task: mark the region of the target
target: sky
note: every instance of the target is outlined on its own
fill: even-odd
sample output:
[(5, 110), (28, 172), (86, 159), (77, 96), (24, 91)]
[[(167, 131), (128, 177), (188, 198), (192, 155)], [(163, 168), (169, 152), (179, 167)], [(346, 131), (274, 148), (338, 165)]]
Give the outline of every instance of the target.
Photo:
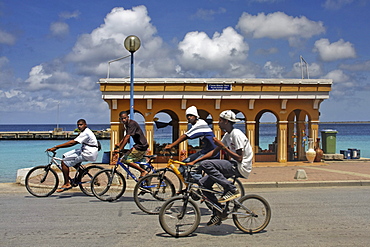
[[(100, 78), (107, 78), (108, 61), (130, 54), (124, 47), (123, 42), (128, 35), (139, 36), (142, 45), (135, 55), (135, 77), (244, 78), (301, 78), (300, 56), (308, 63), (309, 78), (332, 79), (333, 83), (329, 98), (320, 105), (320, 121), (370, 121), (370, 54), (368, 48), (370, 41), (369, 23), (370, 1), (364, 0), (208, 0), (167, 1), (114, 0), (55, 0), (51, 1), (43, 0), (0, 0), (0, 124), (32, 124), (75, 123), (77, 119), (84, 118), (91, 124), (110, 123), (108, 104), (102, 100), (98, 82)], [(110, 65), (110, 77), (128, 77), (130, 73), (129, 59), (123, 59)]]

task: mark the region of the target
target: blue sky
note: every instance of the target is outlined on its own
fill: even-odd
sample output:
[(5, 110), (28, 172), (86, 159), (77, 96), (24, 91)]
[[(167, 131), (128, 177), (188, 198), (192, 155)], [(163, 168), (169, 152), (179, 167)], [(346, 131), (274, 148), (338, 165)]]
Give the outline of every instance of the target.
[[(109, 123), (109, 110), (107, 104), (102, 100), (97, 81), (107, 76), (107, 61), (129, 54), (123, 46), (124, 39), (131, 34), (137, 35), (142, 41), (142, 46), (135, 54), (135, 77), (222, 77), (255, 78), (302, 78), (299, 63), (301, 55), (308, 64), (310, 78), (328, 78), (334, 81), (330, 98), (321, 104), (321, 121), (370, 121), (369, 77), (370, 73), (370, 54), (368, 50), (370, 35), (368, 28), (370, 21), (370, 3), (365, 0), (301, 0), (195, 0), (182, 1), (176, 0), (120, 1), (116, 0), (42, 1), (0, 0), (0, 124), (15, 123), (57, 123), (57, 109), (59, 104), (59, 123), (73, 123), (80, 118), (85, 118), (90, 123)], [(127, 58), (111, 65), (111, 77), (129, 77), (129, 62)]]

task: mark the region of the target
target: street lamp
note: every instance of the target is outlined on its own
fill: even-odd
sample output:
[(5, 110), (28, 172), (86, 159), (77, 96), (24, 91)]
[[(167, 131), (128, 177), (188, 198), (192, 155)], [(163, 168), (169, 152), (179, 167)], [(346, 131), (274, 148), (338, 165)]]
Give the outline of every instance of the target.
[(136, 36), (134, 35), (130, 35), (125, 39), (124, 44), (125, 48), (131, 53), (131, 62), (130, 81), (130, 119), (134, 120), (134, 52), (136, 52), (140, 47), (141, 43), (140, 39)]

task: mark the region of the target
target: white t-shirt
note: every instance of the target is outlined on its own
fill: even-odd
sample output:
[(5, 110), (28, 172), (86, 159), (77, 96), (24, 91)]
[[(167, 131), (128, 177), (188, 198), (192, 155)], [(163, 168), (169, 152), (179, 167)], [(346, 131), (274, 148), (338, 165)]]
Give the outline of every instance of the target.
[(77, 136), (74, 140), (79, 143), (82, 144), (81, 149), (83, 158), (87, 160), (88, 161), (96, 161), (98, 154), (98, 143), (95, 134), (88, 128), (87, 128)]
[(253, 153), (252, 148), (248, 139), (242, 131), (238, 129), (234, 128), (231, 132), (232, 133), (227, 133), (223, 136), (222, 141), (232, 152), (236, 153), (236, 150), (242, 149), (242, 154), (243, 158), (241, 163), (237, 162), (238, 164), (238, 170), (241, 175), (245, 178), (249, 178), (248, 177), (252, 169), (252, 165)]

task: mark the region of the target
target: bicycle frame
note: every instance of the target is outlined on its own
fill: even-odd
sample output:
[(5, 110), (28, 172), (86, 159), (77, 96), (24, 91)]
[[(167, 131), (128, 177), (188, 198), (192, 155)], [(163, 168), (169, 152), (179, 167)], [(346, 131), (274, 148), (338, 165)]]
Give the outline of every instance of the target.
[[(127, 165), (121, 162), (122, 158), (120, 158), (117, 162), (112, 169), (112, 174), (114, 174), (119, 166), (127, 173), (127, 176), (130, 176), (136, 182), (138, 182), (138, 178), (130, 171), (130, 167)], [(155, 171), (155, 170), (151, 163), (152, 159), (153, 159), (157, 156), (152, 156), (149, 161), (144, 164), (145, 165), (149, 167), (154, 173)], [(139, 165), (143, 163), (141, 162), (134, 162)]]
[[(69, 176), (68, 175), (69, 181), (70, 181), (72, 186), (74, 187), (80, 184), (82, 184), (82, 182), (77, 180), (78, 177), (80, 173), (84, 171), (85, 169), (81, 163), (76, 165), (73, 167), (77, 170), (76, 171), (74, 178), (72, 178)], [(62, 171), (62, 167), (60, 162), (59, 164), (58, 161), (62, 162), (63, 160), (64, 159), (55, 157), (56, 153), (57, 152), (51, 152), (53, 153), (52, 157), (48, 152), (48, 156), (52, 159), (51, 160), (48, 165), (49, 169), (53, 169), (51, 167), (51, 165), (55, 165), (56, 166)], [(46, 175), (47, 177), (47, 174)]]

